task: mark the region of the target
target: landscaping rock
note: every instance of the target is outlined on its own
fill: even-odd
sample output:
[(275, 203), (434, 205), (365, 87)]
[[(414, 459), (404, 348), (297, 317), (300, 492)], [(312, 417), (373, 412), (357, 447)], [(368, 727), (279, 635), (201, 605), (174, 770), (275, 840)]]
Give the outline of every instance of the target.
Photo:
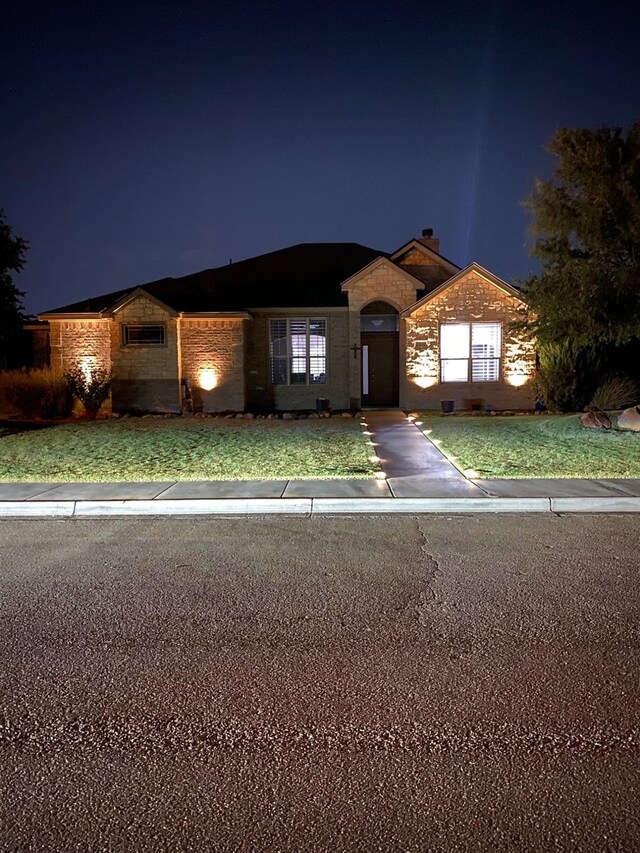
[(244, 418), (248, 420), (252, 420), (255, 417), (253, 413), (249, 412), (248, 412), (244, 414)]
[(238, 413), (234, 416), (235, 418), (236, 419), (243, 419), (244, 417), (243, 413)]
[(310, 414), (309, 414), (308, 418), (311, 419), (319, 419), (320, 415), (318, 413), (314, 412)]
[(284, 412), (282, 415), (282, 419), (285, 420), (295, 419), (296, 417), (294, 413), (288, 412)]
[(625, 410), (618, 416), (617, 420), (618, 428), (621, 429), (640, 432), (640, 406), (635, 406)]
[(586, 428), (610, 430), (611, 428), (611, 421), (606, 413), (595, 410), (590, 410), (581, 415), (580, 420), (582, 426)]
[(341, 415), (341, 417), (346, 418), (351, 418), (352, 416), (350, 412), (342, 412)]

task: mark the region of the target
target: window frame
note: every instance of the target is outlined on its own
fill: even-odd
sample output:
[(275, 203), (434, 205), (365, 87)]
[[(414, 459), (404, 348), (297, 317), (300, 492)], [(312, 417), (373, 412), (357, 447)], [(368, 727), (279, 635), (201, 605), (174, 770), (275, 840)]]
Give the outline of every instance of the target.
[[(452, 321), (448, 323), (440, 323), (439, 334), (439, 352), (440, 384), (490, 384), (500, 382), (502, 377), (502, 359), (503, 323), (499, 321), (481, 321), (477, 322), (467, 321)], [(468, 335), (468, 356), (460, 358), (442, 358), (442, 329), (446, 326), (466, 326)], [(498, 346), (498, 357), (473, 357), (473, 327), (490, 326), (497, 327), (499, 331)], [(497, 362), (497, 373), (496, 378), (482, 379), (473, 379), (473, 361), (480, 362)], [(466, 379), (445, 379), (443, 365), (445, 361), (449, 362), (454, 361), (466, 362)]]
[[(268, 324), (269, 384), (275, 387), (311, 387), (328, 385), (328, 321), (326, 317), (313, 316), (309, 317), (293, 316), (289, 317), (268, 317)], [(322, 323), (324, 327), (324, 356), (311, 356), (311, 333), (310, 326), (314, 323)], [(272, 323), (285, 323), (286, 354), (275, 356), (272, 351), (273, 334), (272, 329)], [(293, 353), (291, 326), (296, 323), (305, 323), (305, 351), (303, 356)], [(312, 382), (311, 377), (311, 358), (324, 358), (324, 382)], [(304, 358), (305, 364), (305, 382), (291, 382), (293, 358)], [(274, 364), (276, 360), (286, 363), (286, 382), (274, 382)]]
[[(122, 346), (127, 347), (163, 347), (167, 345), (166, 334), (166, 324), (160, 323), (122, 323)], [(133, 341), (129, 340), (129, 329), (153, 328), (162, 330), (161, 340), (155, 341)]]

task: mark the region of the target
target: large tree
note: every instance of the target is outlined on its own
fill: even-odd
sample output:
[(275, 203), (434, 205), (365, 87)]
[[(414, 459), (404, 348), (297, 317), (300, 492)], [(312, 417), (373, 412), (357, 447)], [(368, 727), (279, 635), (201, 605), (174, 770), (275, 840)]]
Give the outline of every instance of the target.
[(542, 262), (541, 273), (525, 282), (529, 312), (526, 324), (542, 345), (570, 344), (575, 351), (602, 346), (618, 346), (640, 337), (640, 122), (635, 122), (625, 135), (621, 128), (602, 127), (595, 129), (560, 129), (547, 148), (556, 161), (552, 179), (537, 181), (534, 194), (526, 203), (534, 219), (532, 229), (537, 238), (532, 254)]
[(24, 318), (24, 312), (22, 300), (24, 293), (17, 288), (13, 283), (12, 273), (18, 273), (23, 269), (25, 262), (25, 255), (29, 244), (22, 238), (14, 235), (11, 227), (5, 220), (4, 211), (0, 209), (0, 368), (4, 367), (10, 360), (9, 356), (11, 349), (16, 343), (21, 331)]

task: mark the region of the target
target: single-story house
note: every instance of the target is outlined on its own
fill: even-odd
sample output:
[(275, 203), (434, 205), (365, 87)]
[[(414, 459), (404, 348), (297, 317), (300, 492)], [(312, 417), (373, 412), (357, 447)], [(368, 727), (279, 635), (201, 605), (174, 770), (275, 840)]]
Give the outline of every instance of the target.
[(475, 262), (462, 269), (439, 253), (439, 241), (429, 228), (390, 254), (355, 243), (317, 243), (301, 244), (184, 277), (164, 279), (91, 298), (40, 314), (39, 319), (49, 324), (51, 366), (64, 369), (80, 367), (88, 374), (97, 367), (111, 369), (114, 378), (111, 404), (114, 412), (249, 411), (315, 410), (319, 398), (335, 409), (358, 409), (362, 407), (401, 407), (407, 409), (440, 409), (442, 400), (453, 401), (457, 409), (531, 409), (534, 405), (535, 350), (509, 328), (522, 304), (519, 291)]

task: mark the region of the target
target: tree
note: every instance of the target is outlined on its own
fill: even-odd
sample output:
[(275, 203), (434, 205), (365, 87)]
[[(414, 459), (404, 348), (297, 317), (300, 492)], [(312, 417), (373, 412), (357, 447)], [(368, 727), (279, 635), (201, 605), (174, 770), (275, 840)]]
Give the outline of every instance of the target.
[(24, 320), (24, 311), (22, 300), (24, 293), (13, 284), (12, 273), (19, 273), (23, 268), (26, 260), (25, 254), (29, 244), (22, 238), (14, 236), (11, 228), (4, 218), (4, 211), (0, 209), (0, 368), (6, 365), (11, 348), (15, 345), (21, 331)]
[(542, 261), (542, 271), (525, 282), (528, 308), (526, 326), (542, 344), (558, 345), (569, 341), (575, 350), (609, 345), (620, 346), (640, 336), (640, 122), (635, 122), (625, 136), (621, 128), (561, 129), (554, 136), (547, 150), (557, 159), (552, 180), (537, 180), (534, 194), (525, 202), (534, 218), (532, 230), (538, 237), (531, 253)]

